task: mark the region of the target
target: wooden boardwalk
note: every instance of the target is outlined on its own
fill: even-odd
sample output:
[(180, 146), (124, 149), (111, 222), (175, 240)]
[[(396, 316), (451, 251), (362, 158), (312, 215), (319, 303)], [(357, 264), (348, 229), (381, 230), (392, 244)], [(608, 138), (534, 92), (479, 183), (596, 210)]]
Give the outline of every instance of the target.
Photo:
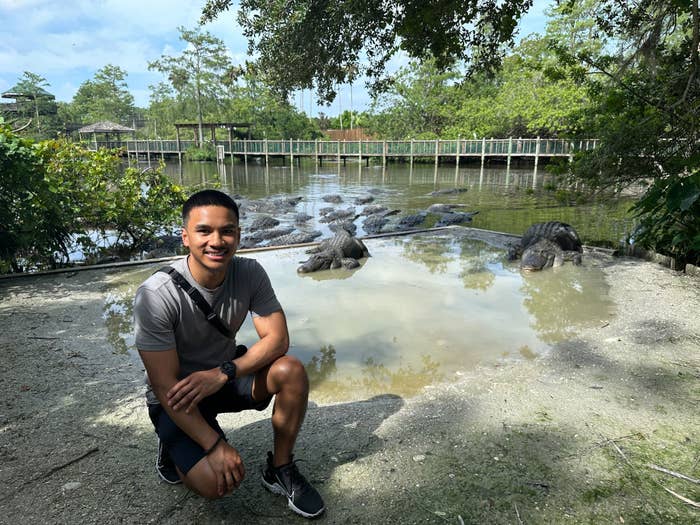
[[(433, 159), (436, 165), (443, 160), (458, 163), (463, 159), (480, 159), (482, 164), (488, 159), (496, 158), (505, 160), (510, 167), (511, 158), (532, 159), (537, 166), (540, 158), (571, 157), (577, 152), (596, 148), (597, 140), (535, 139), (512, 138), (502, 139), (484, 139), (381, 141), (274, 140), (219, 140), (215, 142), (218, 160), (222, 161), (227, 157), (239, 157), (246, 163), (249, 157), (264, 158), (266, 165), (273, 158), (296, 160), (311, 158), (319, 165), (325, 161), (344, 162), (348, 159), (360, 160), (381, 159), (384, 165), (389, 160), (402, 160), (412, 162), (416, 159)], [(119, 145), (126, 150), (129, 157), (163, 158), (177, 156), (180, 161), (187, 149), (195, 145), (194, 141), (176, 140), (128, 140)], [(115, 147), (114, 143), (89, 142), (88, 147)]]

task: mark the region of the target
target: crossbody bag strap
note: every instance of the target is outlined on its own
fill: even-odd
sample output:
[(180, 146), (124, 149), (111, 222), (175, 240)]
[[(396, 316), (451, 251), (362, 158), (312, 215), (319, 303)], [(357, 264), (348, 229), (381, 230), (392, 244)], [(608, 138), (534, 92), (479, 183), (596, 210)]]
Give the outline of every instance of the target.
[(169, 274), (173, 281), (185, 291), (205, 316), (208, 321), (221, 333), (228, 338), (233, 339), (234, 335), (218, 315), (211, 307), (201, 293), (176, 270), (170, 266), (158, 268), (157, 272), (163, 272)]

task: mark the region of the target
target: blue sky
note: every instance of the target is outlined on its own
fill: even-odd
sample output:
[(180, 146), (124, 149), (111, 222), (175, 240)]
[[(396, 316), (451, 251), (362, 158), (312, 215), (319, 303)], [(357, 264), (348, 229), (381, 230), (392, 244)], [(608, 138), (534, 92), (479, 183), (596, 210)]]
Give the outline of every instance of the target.
[[(127, 84), (138, 106), (148, 106), (150, 85), (162, 80), (160, 73), (147, 71), (147, 63), (165, 55), (177, 55), (184, 47), (178, 37), (177, 26), (193, 28), (199, 19), (204, 0), (0, 0), (0, 93), (12, 87), (26, 70), (45, 77), (50, 85), (47, 89), (60, 101), (70, 101), (81, 83), (94, 77), (96, 71), (108, 64), (116, 65), (128, 72)], [(205, 26), (206, 30), (223, 40), (230, 51), (233, 63), (242, 63), (246, 58), (247, 44), (235, 20), (235, 10), (219, 16), (218, 20)], [(535, 0), (533, 7), (521, 24), (520, 35), (525, 35), (543, 30), (545, 17), (543, 11), (553, 0)], [(319, 110), (332, 115), (350, 106), (350, 87), (341, 88), (340, 99), (329, 108)], [(353, 108), (362, 110), (368, 106), (370, 99), (359, 84), (352, 89)], [(308, 91), (294, 96), (294, 103), (315, 115), (318, 110)]]

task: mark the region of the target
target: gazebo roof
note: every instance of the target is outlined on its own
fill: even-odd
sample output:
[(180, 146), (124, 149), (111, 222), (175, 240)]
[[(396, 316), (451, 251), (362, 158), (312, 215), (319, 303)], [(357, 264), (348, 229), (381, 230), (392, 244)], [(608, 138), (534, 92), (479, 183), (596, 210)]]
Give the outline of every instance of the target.
[(0, 95), (4, 98), (16, 99), (19, 98), (26, 98), (30, 99), (41, 98), (55, 99), (55, 96), (38, 86), (34, 86), (31, 91), (21, 88), (19, 83)]
[(83, 127), (78, 130), (79, 133), (122, 133), (133, 132), (134, 129), (113, 122), (107, 121), (103, 121), (92, 124)]

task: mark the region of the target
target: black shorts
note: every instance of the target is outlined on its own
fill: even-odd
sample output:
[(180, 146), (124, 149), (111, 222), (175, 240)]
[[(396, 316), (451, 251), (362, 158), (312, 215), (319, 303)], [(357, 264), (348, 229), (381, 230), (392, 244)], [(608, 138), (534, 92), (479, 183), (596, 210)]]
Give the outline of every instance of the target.
[[(238, 412), (249, 409), (262, 410), (266, 409), (273, 397), (257, 402), (252, 398), (252, 391), (254, 376), (250, 375), (238, 378), (232, 383), (226, 383), (219, 391), (204, 399), (198, 405), (201, 414), (209, 425), (224, 438), (226, 436), (217, 421), (216, 416), (221, 413)], [(177, 426), (160, 404), (148, 404), (149, 415), (157, 433), (160, 439), (167, 448), (171, 457), (181, 472), (185, 474), (199, 461), (205, 456), (204, 449)]]

